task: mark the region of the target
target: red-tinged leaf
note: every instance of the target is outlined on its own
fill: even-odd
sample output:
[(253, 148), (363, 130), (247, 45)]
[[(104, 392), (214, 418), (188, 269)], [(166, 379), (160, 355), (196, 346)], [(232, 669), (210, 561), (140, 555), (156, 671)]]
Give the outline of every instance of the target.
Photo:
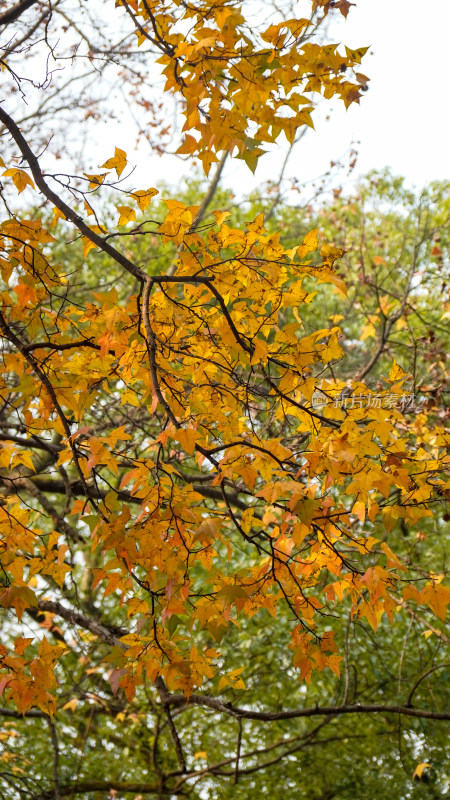
[(14, 645), (15, 652), (19, 655), (23, 655), (24, 652), (30, 644), (34, 641), (34, 637), (28, 638), (19, 637), (15, 642)]
[(338, 9), (345, 18), (347, 18), (349, 12), (351, 7), (357, 5), (354, 3), (349, 2), (349, 0), (337, 0), (334, 4), (334, 8)]
[(109, 675), (108, 680), (111, 686), (114, 695), (116, 696), (120, 685), (121, 680), (126, 673), (126, 668), (121, 668), (119, 669), (113, 669)]
[(19, 621), (22, 617), (24, 612), (28, 607), (37, 607), (37, 599), (35, 593), (27, 586), (22, 586), (12, 585), (5, 589), (0, 594), (0, 605), (6, 608), (14, 607)]

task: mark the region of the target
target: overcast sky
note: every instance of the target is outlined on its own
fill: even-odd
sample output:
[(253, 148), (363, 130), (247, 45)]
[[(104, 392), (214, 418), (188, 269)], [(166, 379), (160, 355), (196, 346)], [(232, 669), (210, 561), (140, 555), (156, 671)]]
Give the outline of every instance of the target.
[(429, 180), (450, 178), (449, 133), (450, 116), (448, 87), (449, 57), (450, 0), (356, 0), (356, 7), (352, 8), (347, 21), (336, 27), (340, 34), (339, 38), (350, 46), (371, 45), (372, 56), (368, 54), (363, 63), (362, 72), (371, 76), (370, 89), (358, 108), (355, 104), (348, 112), (336, 107), (329, 127), (319, 126), (315, 143), (311, 136), (308, 145), (312, 154), (331, 146), (343, 149), (352, 138), (360, 139), (360, 166), (362, 170), (389, 165), (398, 173), (420, 185)]

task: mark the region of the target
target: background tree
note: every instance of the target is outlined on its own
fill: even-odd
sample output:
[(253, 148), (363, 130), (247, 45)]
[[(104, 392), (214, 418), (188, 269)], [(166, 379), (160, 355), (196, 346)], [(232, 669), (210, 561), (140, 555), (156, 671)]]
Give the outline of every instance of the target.
[[(385, 178), (362, 187), (359, 199), (304, 210), (300, 236), (289, 222), (296, 210), (271, 205), (266, 224), (255, 200), (244, 220), (234, 210), (214, 211), (188, 197), (152, 202), (156, 189), (138, 189), (123, 175), (129, 159), (119, 147), (95, 174), (73, 176), (44, 173), (44, 159), (14, 119), (14, 108), (0, 107), (6, 152), (4, 197), (9, 217), (2, 225), (2, 307), (0, 322), (3, 341), (1, 563), (6, 633), (1, 652), (4, 731), (3, 792), (46, 798), (104, 793), (211, 796), (292, 789), (315, 797), (354, 796), (361, 782), (351, 764), (355, 751), (372, 763), (368, 787), (388, 771), (407, 797), (404, 774), (379, 742), (397, 736), (403, 769), (440, 797), (441, 721), (449, 718), (442, 699), (444, 620), (449, 591), (438, 536), (448, 487), (443, 476), (445, 436), (434, 372), (427, 403), (411, 408), (407, 368), (420, 382), (419, 362), (410, 359), (425, 303), (435, 309), (431, 279), (420, 290), (415, 275), (432, 237), (445, 236), (448, 215), (436, 187), (434, 219), (409, 195), (418, 223), (408, 230), (401, 215), (392, 211), (384, 270), (374, 275), (367, 235), (380, 220), (375, 201), (379, 190), (384, 203), (402, 189)], [(201, 161), (206, 171), (232, 151), (254, 168), (263, 146), (284, 132), (289, 142), (309, 120), (311, 91), (354, 101), (366, 77), (347, 78), (363, 54), (313, 42), (313, 17), (250, 26), (236, 5), (173, 6), (143, 3), (123, 6), (139, 41), (152, 43), (186, 120), (182, 152)], [(351, 219), (361, 245), (365, 297), (346, 308), (342, 350), (333, 290), (345, 298), (345, 282), (333, 266), (342, 255), (350, 280), (356, 267), (342, 240)], [(15, 191), (38, 189), (44, 206), (37, 212), (11, 211)], [(299, 781), (298, 768), (326, 746), (330, 765)], [(23, 2), (0, 19), (7, 28), (44, 7)], [(51, 8), (27, 39), (47, 49)], [(320, 249), (316, 230), (308, 231), (313, 215), (326, 222), (329, 239)], [(23, 89), (26, 79), (6, 60), (6, 73)], [(381, 386), (363, 383), (369, 364)], [(315, 2), (313, 12), (324, 16), (331, 4)], [(375, 361), (365, 348), (376, 332)], [(402, 286), (389, 267), (396, 257)], [(398, 255), (399, 220), (406, 232)], [(334, 3), (345, 15), (349, 4)]]

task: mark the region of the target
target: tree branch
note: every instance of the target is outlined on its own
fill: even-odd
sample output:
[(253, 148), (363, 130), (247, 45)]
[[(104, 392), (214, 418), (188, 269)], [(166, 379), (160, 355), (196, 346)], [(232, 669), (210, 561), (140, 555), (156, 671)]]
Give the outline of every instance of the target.
[(36, 4), (39, 0), (20, 0), (22, 1), (11, 7), (0, 15), (0, 25), (6, 25), (10, 24), (19, 18), (27, 9)]
[(7, 128), (18, 146), (23, 157), (27, 161), (36, 184), (43, 195), (57, 208), (64, 214), (65, 218), (73, 223), (81, 233), (103, 251), (111, 257), (128, 272), (141, 281), (146, 280), (148, 276), (131, 261), (91, 229), (75, 211), (62, 200), (48, 185), (40, 168), (38, 160), (14, 120), (0, 106), (0, 119)]
[(118, 638), (127, 635), (129, 631), (119, 628), (112, 629), (108, 627), (72, 608), (68, 608), (57, 601), (53, 601), (44, 599), (38, 599), (38, 608), (42, 611), (47, 611), (57, 615), (64, 619), (71, 624), (82, 628), (91, 632), (106, 644), (126, 650), (126, 645)]
[(53, 771), (54, 793), (54, 800), (60, 800), (61, 796), (60, 792), (59, 775), (59, 745), (56, 730), (53, 722), (49, 716), (47, 719), (53, 750)]
[(236, 718), (265, 721), (269, 722), (279, 720), (318, 716), (339, 716), (345, 714), (364, 714), (383, 713), (441, 720), (450, 720), (450, 711), (435, 712), (424, 709), (418, 709), (404, 705), (372, 704), (357, 704), (337, 706), (327, 706), (288, 710), (279, 712), (263, 712), (237, 707), (206, 695), (192, 694), (188, 703), (183, 695), (171, 695), (170, 702), (172, 707), (188, 708), (193, 705), (204, 706)]
[[(102, 792), (105, 796), (111, 790), (123, 793), (127, 792), (135, 794), (154, 794), (158, 797), (180, 795), (185, 793), (181, 790), (162, 788), (156, 784), (140, 783), (129, 783), (112, 779), (111, 781), (101, 780), (88, 780), (71, 784), (67, 784), (60, 787), (60, 797), (76, 794), (81, 794), (91, 792)], [(33, 795), (33, 800), (53, 800), (54, 796), (53, 790), (49, 790), (38, 795)]]

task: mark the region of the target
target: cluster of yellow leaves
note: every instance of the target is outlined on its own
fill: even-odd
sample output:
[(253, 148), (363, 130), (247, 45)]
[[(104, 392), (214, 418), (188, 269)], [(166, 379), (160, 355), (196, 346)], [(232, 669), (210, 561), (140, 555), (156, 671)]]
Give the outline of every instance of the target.
[[(309, 40), (317, 20), (312, 18), (284, 19), (265, 28), (264, 22), (248, 24), (240, 4), (233, 2), (210, 3), (204, 0), (194, 6), (157, 0), (134, 3), (133, 8), (139, 46), (148, 39), (162, 52), (159, 60), (166, 80), (165, 91), (180, 94), (184, 100), (185, 138), (178, 152), (198, 156), (207, 174), (219, 151), (235, 152), (254, 171), (259, 157), (264, 153), (263, 144), (274, 142), (282, 132), (289, 142), (293, 142), (300, 126), (313, 126), (311, 93), (321, 94), (327, 99), (337, 96), (348, 106), (359, 101), (361, 87), (367, 79), (358, 73), (351, 75), (368, 48), (340, 52), (337, 45), (320, 45)], [(326, 16), (330, 4), (316, 3), (315, 8), (321, 6)], [(346, 17), (347, 10), (340, 1), (336, 6)], [(117, 156), (107, 162), (108, 167), (118, 164)]]
[(56, 686), (56, 680), (54, 672), (55, 663), (61, 658), (65, 649), (59, 645), (50, 645), (44, 636), (41, 641), (35, 657), (27, 658), (26, 650), (34, 639), (20, 637), (15, 641), (14, 653), (8, 653), (7, 648), (0, 644), (0, 662), (3, 674), (0, 680), (0, 696), (4, 693), (6, 697), (13, 698), (19, 712), (23, 713), (31, 706), (37, 706), (47, 713), (53, 714), (56, 710), (56, 701), (52, 691)]
[[(86, 496), (71, 506), (91, 530), (92, 546), (105, 554), (93, 580), (107, 595), (117, 593), (139, 632), (121, 639), (125, 649), (113, 648), (107, 658), (113, 669), (112, 682), (131, 698), (139, 682), (163, 675), (169, 686), (187, 693), (215, 674), (216, 648), (198, 649), (194, 632), (200, 627), (217, 645), (228, 626), (263, 609), (275, 616), (280, 603), (287, 602), (297, 623), (292, 640), (293, 662), (307, 681), (315, 668), (338, 671), (340, 658), (330, 634), (320, 635), (321, 608), (349, 596), (355, 611), (376, 628), (384, 612), (390, 617), (399, 609), (404, 568), (390, 548), (369, 533), (380, 519), (388, 532), (399, 518), (409, 524), (431, 513), (427, 506), (435, 491), (449, 491), (439, 474), (446, 439), (442, 430), (428, 430), (420, 415), (414, 420), (422, 445), (415, 449), (408, 429), (403, 435), (401, 412), (380, 407), (312, 406), (317, 370), (343, 357), (337, 326), (304, 334), (301, 307), (312, 300), (311, 281), (330, 282), (340, 288), (333, 264), (343, 251), (324, 245), (317, 257), (318, 235), (314, 230), (296, 247), (286, 252), (278, 235), (266, 231), (262, 214), (240, 231), (227, 225), (227, 215), (216, 211), (216, 223), (203, 237), (190, 229), (198, 209), (167, 200), (167, 214), (156, 233), (179, 246), (175, 281), (154, 285), (145, 310), (136, 294), (122, 300), (117, 289), (93, 293), (83, 308), (66, 301), (63, 312), (47, 308), (48, 268), (37, 256), (52, 238), (36, 223), (3, 222), (3, 243), (13, 267), (4, 274), (17, 282), (1, 295), (2, 313), (9, 325), (22, 318), (26, 307), (28, 334), (46, 349), (39, 368), (52, 384), (52, 397), (23, 350), (5, 352), (3, 393), (13, 387), (28, 434), (59, 434), (63, 440), (56, 466), (64, 466), (73, 480), (103, 489), (92, 511), (86, 510)], [(42, 534), (33, 512), (11, 495), (0, 509), (2, 543), (0, 562), (9, 583), (0, 597), (3, 607), (15, 607), (18, 617), (36, 601), (32, 587), (35, 574), (48, 576), (62, 583), (67, 567), (57, 533)], [(36, 685), (37, 666), (10, 664), (4, 654), (8, 692), (24, 709), (31, 703), (52, 708), (46, 694), (53, 690), (52, 663), (64, 652), (59, 648), (39, 655), (39, 695)], [(143, 443), (141, 426), (111, 424), (101, 435), (94, 428), (109, 403), (118, 403), (130, 416), (144, 414), (151, 433)], [(427, 605), (442, 619), (449, 591), (434, 581), (420, 590), (406, 588), (402, 599)], [(33, 470), (21, 445), (10, 442), (5, 450), (2, 469)], [(329, 377), (320, 389), (334, 398), (350, 388)], [(405, 375), (396, 363), (389, 374), (390, 390), (400, 389)], [(79, 339), (79, 331), (88, 331), (90, 346), (62, 350), (60, 346)], [(145, 316), (158, 343), (150, 368)], [(237, 569), (233, 561), (236, 546), (247, 549), (245, 568)], [(223, 675), (218, 687), (243, 684), (239, 673)], [(74, 420), (78, 429), (67, 439), (61, 414)], [(12, 246), (14, 225), (19, 226), (23, 247)], [(363, 383), (353, 383), (352, 393), (369, 392)], [(36, 252), (31, 263), (26, 254), (28, 245)], [(31, 287), (25, 301), (22, 285)]]
[[(39, 294), (42, 294), (37, 278), (45, 283), (54, 282), (58, 279), (54, 268), (50, 266), (40, 246), (50, 243), (54, 240), (52, 235), (43, 228), (41, 220), (11, 219), (0, 224), (0, 269), (3, 282), (7, 284), (15, 268), (21, 268), (19, 280), (15, 284), (14, 290), (18, 300), (18, 313), (21, 314), (29, 301), (34, 304)], [(8, 293), (4, 292), (1, 298), (6, 305), (11, 305)]]

